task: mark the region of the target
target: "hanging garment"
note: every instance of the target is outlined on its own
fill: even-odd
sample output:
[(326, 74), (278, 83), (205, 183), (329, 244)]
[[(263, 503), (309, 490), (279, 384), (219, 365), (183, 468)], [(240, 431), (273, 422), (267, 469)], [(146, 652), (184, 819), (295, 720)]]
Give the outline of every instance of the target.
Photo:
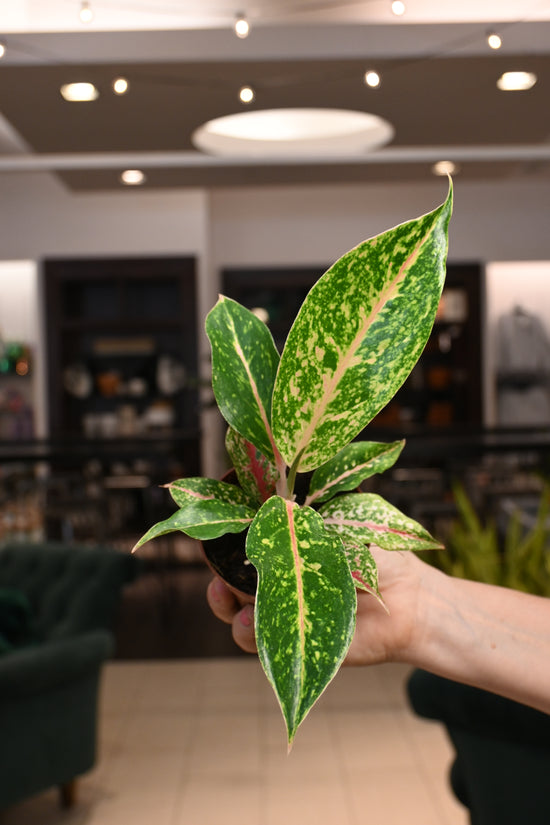
[(513, 311), (501, 317), (497, 325), (498, 345), (498, 416), (500, 426), (533, 426), (550, 424), (550, 345), (543, 322), (539, 317), (517, 306)]

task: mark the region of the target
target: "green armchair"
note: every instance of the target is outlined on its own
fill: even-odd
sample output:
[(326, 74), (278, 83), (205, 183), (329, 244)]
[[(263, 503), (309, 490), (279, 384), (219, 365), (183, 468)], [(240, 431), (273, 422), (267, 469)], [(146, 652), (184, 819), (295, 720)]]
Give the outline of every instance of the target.
[(407, 683), (407, 691), (410, 704), (417, 715), (440, 722), (444, 725), (455, 751), (455, 758), (450, 771), (450, 783), (455, 796), (469, 810), (471, 825), (517, 825), (522, 822), (531, 825), (548, 825), (550, 821), (550, 796), (548, 792), (548, 778), (550, 774), (550, 716), (505, 698), (419, 670), (414, 670)]
[(60, 787), (62, 805), (69, 806), (74, 802), (76, 778), (94, 766), (96, 756), (98, 691), (102, 665), (114, 653), (115, 643), (112, 627), (123, 587), (139, 575), (141, 564), (135, 557), (106, 548), (93, 548), (57, 543), (28, 544), (15, 543), (0, 545), (0, 810), (23, 799), (52, 787)]

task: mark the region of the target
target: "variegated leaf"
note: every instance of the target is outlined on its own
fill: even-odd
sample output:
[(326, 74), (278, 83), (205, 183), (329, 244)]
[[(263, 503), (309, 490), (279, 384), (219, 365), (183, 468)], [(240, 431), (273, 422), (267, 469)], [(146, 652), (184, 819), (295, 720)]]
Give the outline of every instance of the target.
[(333, 458), (319, 468), (313, 473), (307, 498), (305, 504), (320, 503), (332, 498), (335, 494), (356, 489), (364, 480), (377, 473), (382, 473), (394, 464), (403, 448), (406, 441), (402, 440), (391, 443), (365, 442), (355, 442), (346, 446)]
[(356, 607), (356, 592), (340, 539), (326, 531), (319, 515), (310, 508), (304, 508), (275, 495), (263, 505), (248, 532), (246, 548), (247, 555), (258, 571), (258, 588), (256, 597), (255, 618), (256, 639), (261, 663), (278, 697), (287, 726), (289, 743), (293, 741), (297, 728), (337, 671), (346, 654), (354, 632)]
[(423, 350), (432, 328), (444, 281), (447, 246), (447, 229), (452, 207), (452, 190), (450, 186), (447, 201), (434, 211), (364, 242), (338, 260), (311, 289), (290, 331), (281, 359), (273, 395), (272, 427), (278, 449), (289, 467), (297, 462), (299, 472), (316, 469), (352, 440), (389, 401), (408, 376)]
[(343, 541), (344, 550), (346, 554), (354, 582), (356, 587), (373, 595), (387, 611), (387, 608), (379, 590), (378, 575), (378, 569), (374, 558), (370, 550), (366, 545), (362, 545), (344, 538)]
[(344, 549), (356, 587), (368, 591), (372, 590), (376, 593), (379, 594), (378, 581), (378, 572), (376, 563), (372, 554), (367, 546), (350, 540), (344, 537), (342, 541)]
[(262, 453), (270, 458), (274, 458), (274, 445), (271, 427), (271, 406), (273, 386), (279, 361), (279, 355), (268, 327), (254, 314), (233, 300), (220, 296), (219, 301), (206, 317), (206, 331), (212, 347), (212, 385), (217, 404), (226, 421), (244, 437), (255, 445)]
[(165, 486), (170, 492), (176, 504), (181, 507), (200, 501), (218, 501), (236, 505), (251, 506), (252, 502), (246, 492), (236, 485), (213, 479), (201, 477), (192, 477), (175, 480)]
[(230, 427), (227, 431), (225, 442), (232, 466), (235, 470), (240, 486), (250, 499), (259, 505), (275, 494), (277, 481), (280, 476), (274, 463), (265, 456), (250, 442)]
[(255, 510), (247, 506), (209, 499), (192, 501), (178, 510), (169, 518), (156, 524), (139, 540), (133, 549), (136, 549), (152, 539), (171, 532), (180, 531), (193, 538), (203, 540), (217, 538), (227, 533), (239, 533), (246, 529), (251, 523), (255, 515)]
[(323, 518), (327, 529), (345, 539), (364, 544), (373, 543), (387, 550), (416, 550), (441, 549), (442, 545), (434, 539), (422, 525), (405, 515), (379, 495), (370, 493), (356, 493), (339, 497), (324, 504), (319, 511)]

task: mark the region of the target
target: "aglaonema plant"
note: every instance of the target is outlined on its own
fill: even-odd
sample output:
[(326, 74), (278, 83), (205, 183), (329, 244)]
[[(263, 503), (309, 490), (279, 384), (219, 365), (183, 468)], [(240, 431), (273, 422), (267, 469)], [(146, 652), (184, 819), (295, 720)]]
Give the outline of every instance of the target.
[[(431, 332), (444, 282), (452, 192), (451, 183), (446, 201), (435, 210), (365, 241), (341, 257), (314, 285), (301, 306), (280, 357), (268, 328), (254, 313), (222, 295), (207, 317), (206, 330), (212, 347), (212, 385), (217, 404), (229, 427), (225, 443), (239, 484), (199, 477), (176, 480), (167, 485), (178, 508), (170, 518), (151, 527), (136, 545), (177, 530), (205, 542), (231, 532), (246, 534), (246, 557), (258, 572), (255, 599), (255, 630), (260, 662), (279, 700), (286, 723), (289, 747), (301, 722), (342, 665), (354, 633), (358, 587), (380, 597), (372, 545), (389, 550), (427, 550), (440, 546), (424, 528), (376, 494), (357, 491), (365, 479), (394, 465), (405, 441), (388, 443), (353, 441), (401, 387), (419, 358)], [(303, 473), (308, 485), (304, 501), (296, 501), (296, 481)]]

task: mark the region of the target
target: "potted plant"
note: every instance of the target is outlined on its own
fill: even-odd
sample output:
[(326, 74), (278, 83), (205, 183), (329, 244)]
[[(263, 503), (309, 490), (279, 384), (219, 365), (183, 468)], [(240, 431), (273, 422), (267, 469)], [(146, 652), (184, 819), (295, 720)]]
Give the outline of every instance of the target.
[[(170, 518), (151, 527), (136, 546), (175, 530), (206, 543), (226, 534), (240, 534), (248, 562), (256, 570), (255, 629), (260, 661), (282, 707), (290, 745), (301, 722), (339, 669), (354, 635), (357, 587), (379, 596), (376, 566), (369, 548), (373, 544), (389, 550), (427, 550), (440, 546), (425, 529), (376, 494), (356, 492), (363, 480), (394, 465), (405, 442), (387, 444), (353, 441), (403, 384), (419, 357), (430, 335), (444, 282), (448, 225), (452, 209), (452, 183), (445, 202), (432, 212), (369, 239), (342, 256), (313, 286), (299, 311), (280, 357), (267, 326), (255, 314), (223, 295), (205, 319), (212, 350), (212, 385), (218, 407), (229, 426), (226, 443), (238, 484), (200, 477), (177, 480), (167, 485), (178, 508)], [(296, 500), (296, 488), (304, 477), (307, 482), (304, 500)]]

